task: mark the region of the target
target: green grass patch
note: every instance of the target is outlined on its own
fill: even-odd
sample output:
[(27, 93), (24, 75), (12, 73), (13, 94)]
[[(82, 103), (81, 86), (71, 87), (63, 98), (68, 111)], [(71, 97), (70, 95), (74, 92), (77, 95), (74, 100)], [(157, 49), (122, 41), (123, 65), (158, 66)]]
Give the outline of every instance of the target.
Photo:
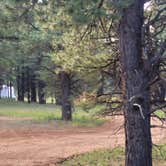
[(154, 144), (153, 149), (152, 156), (153, 154), (153, 159), (160, 160), (165, 160), (166, 163), (166, 144), (162, 144), (164, 145), (155, 145)]
[(85, 112), (80, 110), (81, 111), (77, 111), (73, 113), (73, 125), (76, 126), (83, 126), (92, 127), (101, 125), (105, 122), (107, 121), (103, 118), (99, 117), (98, 117), (89, 113)]
[(34, 120), (52, 120), (57, 119), (58, 121), (61, 117), (60, 116), (60, 108), (54, 105), (49, 104), (45, 105), (33, 104), (24, 103), (20, 103), (14, 102), (4, 103), (4, 101), (2, 102), (0, 102), (0, 116), (14, 117), (25, 118), (32, 118)]
[(63, 162), (64, 163), (59, 164), (59, 166), (79, 166), (77, 165), (82, 166), (123, 166), (124, 164), (124, 152), (123, 148), (119, 147), (112, 150), (99, 150), (91, 152), (76, 156), (70, 159)]
[[(59, 162), (59, 166), (81, 166), (124, 166), (124, 162), (125, 158), (124, 153), (124, 148), (120, 147), (118, 147), (112, 150), (103, 149), (105, 150), (99, 150), (87, 153), (80, 155), (74, 156), (60, 163)], [(162, 144), (164, 145), (154, 146), (153, 149), (153, 165), (156, 166), (165, 166), (166, 164), (166, 144)]]
[[(47, 104), (43, 105), (32, 103), (34, 104), (22, 103), (14, 101), (6, 100), (0, 100), (0, 116), (3, 116), (17, 118), (30, 118), (33, 120), (42, 121), (61, 120), (61, 109), (60, 107), (55, 105), (56, 104)], [(103, 124), (106, 120), (102, 118), (100, 118), (94, 115), (94, 114), (99, 108), (98, 106), (94, 108), (93, 107), (92, 111), (87, 112), (83, 111), (80, 107), (76, 107), (74, 112), (73, 113), (73, 121), (68, 123), (69, 124), (76, 126), (81, 126), (90, 127), (97, 126)]]
[(166, 118), (166, 113), (160, 110), (159, 110), (154, 113), (154, 114), (160, 118)]

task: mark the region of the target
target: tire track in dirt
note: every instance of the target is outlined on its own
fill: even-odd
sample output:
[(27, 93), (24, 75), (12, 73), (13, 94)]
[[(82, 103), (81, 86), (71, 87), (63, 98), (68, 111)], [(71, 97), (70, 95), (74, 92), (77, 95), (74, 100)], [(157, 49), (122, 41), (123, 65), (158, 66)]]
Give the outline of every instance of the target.
[[(100, 127), (90, 128), (66, 127), (68, 128), (54, 128), (53, 126), (49, 125), (45, 127), (39, 124), (34, 126), (28, 126), (24, 125), (24, 127), (16, 127), (12, 128), (11, 126), (7, 128), (0, 127), (0, 166), (50, 166), (55, 165), (55, 163), (65, 158), (67, 158), (73, 155), (83, 153), (97, 149), (104, 148), (113, 148), (117, 146), (124, 146), (124, 132), (123, 127), (119, 127), (123, 125), (123, 117), (116, 117), (109, 122)], [(163, 128), (159, 129), (152, 129), (153, 141), (156, 143), (160, 143), (166, 140), (166, 130)], [(160, 125), (159, 121), (153, 119), (153, 124)], [(3, 123), (8, 123), (6, 118)]]

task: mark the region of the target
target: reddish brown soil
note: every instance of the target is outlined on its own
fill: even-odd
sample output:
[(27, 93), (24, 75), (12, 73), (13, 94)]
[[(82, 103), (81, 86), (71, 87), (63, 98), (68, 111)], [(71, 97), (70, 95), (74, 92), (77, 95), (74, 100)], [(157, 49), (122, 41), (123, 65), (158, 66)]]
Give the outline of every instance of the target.
[[(106, 124), (102, 126), (93, 128), (86, 128), (66, 127), (60, 128), (57, 124), (53, 123), (43, 124), (38, 124), (26, 119), (22, 120), (18, 119), (0, 118), (0, 166), (53, 166), (57, 162), (72, 155), (82, 153), (96, 149), (103, 148), (112, 148), (120, 145), (124, 145), (123, 117), (116, 117)], [(156, 143), (161, 143), (166, 141), (166, 130), (163, 128), (152, 129), (153, 141)], [(158, 120), (153, 120), (153, 124), (160, 124)]]

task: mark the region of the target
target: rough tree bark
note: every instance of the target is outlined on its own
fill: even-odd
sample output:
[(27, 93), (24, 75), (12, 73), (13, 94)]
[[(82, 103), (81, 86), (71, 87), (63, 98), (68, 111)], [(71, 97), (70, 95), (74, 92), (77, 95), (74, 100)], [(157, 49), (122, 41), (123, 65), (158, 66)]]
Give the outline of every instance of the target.
[(68, 73), (64, 71), (63, 71), (59, 74), (61, 85), (61, 94), (62, 98), (61, 102), (62, 108), (62, 120), (68, 121), (72, 120), (72, 110), (71, 106), (70, 91), (71, 88), (70, 87), (71, 85), (70, 84), (71, 82), (70, 77)]
[(152, 166), (151, 146), (152, 146), (151, 140), (150, 123), (150, 98), (148, 85), (148, 81), (146, 73), (144, 70), (142, 55), (142, 47), (141, 43), (142, 37), (141, 35), (143, 22), (143, 8), (144, 0), (134, 0), (131, 5), (127, 8), (123, 10), (123, 14), (120, 23), (119, 31), (121, 59), (122, 71), (122, 79), (123, 81), (122, 86), (124, 94), (124, 100), (125, 108), (124, 112), (125, 124), (126, 148), (126, 159), (125, 166)]

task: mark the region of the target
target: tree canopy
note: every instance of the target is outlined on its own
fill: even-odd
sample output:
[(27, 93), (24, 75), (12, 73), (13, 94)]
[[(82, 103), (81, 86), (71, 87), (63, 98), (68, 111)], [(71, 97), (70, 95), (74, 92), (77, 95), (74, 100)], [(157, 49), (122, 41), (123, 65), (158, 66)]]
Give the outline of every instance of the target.
[[(124, 113), (126, 125), (126, 139), (131, 143), (132, 130), (139, 130), (133, 137), (137, 137), (145, 127), (148, 140), (143, 140), (144, 134), (137, 144), (141, 143), (149, 148), (149, 151), (144, 151), (144, 154), (148, 152), (149, 164), (142, 160), (143, 165), (150, 166), (151, 141), (150, 130), (150, 115), (159, 109), (165, 109), (166, 83), (166, 64), (165, 54), (166, 42), (166, 23), (165, 19), (166, 11), (166, 3), (162, 0), (161, 1), (155, 0), (148, 1), (142, 0), (90, 0), (92, 1), (84, 0), (0, 0), (0, 90), (3, 84), (12, 85), (17, 89), (17, 97), (18, 101), (38, 102), (41, 104), (46, 104), (46, 99), (50, 97), (55, 99), (56, 103), (62, 105), (62, 120), (71, 120), (74, 100), (86, 92), (93, 94), (94, 98), (97, 103), (106, 103), (108, 107), (103, 114), (119, 114)], [(127, 156), (126, 159), (127, 166), (133, 165), (129, 161), (131, 156)], [(131, 144), (127, 146), (126, 153), (130, 153)], [(132, 128), (132, 123), (137, 124), (141, 124), (145, 122), (142, 126), (136, 125)], [(136, 153), (138, 149), (131, 149)], [(139, 114), (133, 113), (136, 109)]]

